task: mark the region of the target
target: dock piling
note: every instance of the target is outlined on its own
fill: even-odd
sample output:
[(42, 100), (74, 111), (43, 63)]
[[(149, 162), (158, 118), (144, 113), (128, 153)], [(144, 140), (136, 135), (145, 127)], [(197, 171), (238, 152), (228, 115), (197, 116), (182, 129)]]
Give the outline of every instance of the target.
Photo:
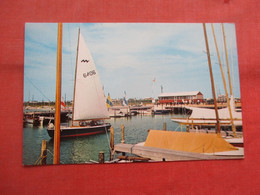
[(163, 124), (163, 130), (167, 131), (165, 130), (167, 130), (167, 125), (165, 121)]
[(122, 123), (121, 125), (121, 143), (125, 143), (124, 133), (125, 127)]
[(47, 144), (47, 141), (46, 140), (42, 140), (41, 154), (41, 158), (40, 165), (46, 165), (47, 155), (47, 146), (46, 148)]
[(101, 163), (104, 163), (104, 153), (105, 152), (101, 151), (99, 153), (99, 161), (97, 162)]
[(114, 146), (114, 129), (112, 126), (110, 129), (110, 161), (113, 160)]

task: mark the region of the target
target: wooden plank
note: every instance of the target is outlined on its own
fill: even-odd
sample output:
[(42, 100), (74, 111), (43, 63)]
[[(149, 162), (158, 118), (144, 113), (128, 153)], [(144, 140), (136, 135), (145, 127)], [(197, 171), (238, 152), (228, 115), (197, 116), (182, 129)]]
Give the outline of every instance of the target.
[(142, 157), (128, 156), (118, 156), (117, 158), (120, 160), (124, 160), (137, 161), (147, 162), (151, 159)]

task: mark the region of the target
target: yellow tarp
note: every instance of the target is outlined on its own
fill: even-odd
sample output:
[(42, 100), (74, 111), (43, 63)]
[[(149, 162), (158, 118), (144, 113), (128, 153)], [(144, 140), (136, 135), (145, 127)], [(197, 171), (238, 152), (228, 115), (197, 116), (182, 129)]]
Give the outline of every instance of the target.
[(216, 134), (198, 133), (178, 132), (170, 131), (154, 130), (150, 130), (145, 143), (144, 146), (161, 148), (166, 149), (170, 149), (180, 151), (182, 151), (200, 153), (213, 153), (227, 151), (237, 150), (237, 148), (233, 146), (223, 139)]

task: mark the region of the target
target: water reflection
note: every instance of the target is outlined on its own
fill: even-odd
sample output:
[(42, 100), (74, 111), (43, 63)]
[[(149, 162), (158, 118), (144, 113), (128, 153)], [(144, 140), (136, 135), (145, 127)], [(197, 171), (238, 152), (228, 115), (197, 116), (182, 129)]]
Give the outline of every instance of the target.
[[(106, 134), (101, 134), (84, 137), (62, 138), (60, 144), (60, 160), (61, 164), (79, 164), (89, 162), (90, 160), (94, 161), (98, 161), (98, 155), (100, 151), (104, 151), (105, 155), (105, 160), (109, 160), (110, 149), (109, 148), (110, 133)], [(106, 121), (110, 123), (114, 128), (114, 143), (116, 144), (121, 142), (121, 124), (124, 124), (125, 128), (125, 143), (133, 144), (145, 141), (148, 134), (148, 129), (163, 129), (163, 123), (166, 123), (168, 130), (176, 130), (179, 125), (171, 121), (171, 118), (175, 115), (166, 115), (144, 116), (137, 115), (132, 117), (126, 118), (113, 118)], [(23, 164), (28, 165), (33, 165), (40, 155), (41, 151), (41, 143), (43, 139), (47, 140), (47, 147), (48, 151), (47, 160), (47, 164), (52, 164), (53, 160), (52, 152), (53, 150), (53, 139), (50, 138), (47, 133), (46, 127), (34, 127), (29, 125), (25, 125), (23, 132)]]

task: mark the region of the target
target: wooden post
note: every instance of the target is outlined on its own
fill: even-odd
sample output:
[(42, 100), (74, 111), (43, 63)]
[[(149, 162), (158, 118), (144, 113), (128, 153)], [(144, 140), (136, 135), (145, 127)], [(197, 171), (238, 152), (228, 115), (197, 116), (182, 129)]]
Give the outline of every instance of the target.
[(121, 143), (125, 143), (124, 133), (125, 127), (122, 123), (121, 125)]
[(105, 152), (101, 151), (99, 153), (99, 163), (104, 163), (104, 153)]
[(47, 146), (47, 141), (46, 140), (42, 140), (41, 154), (41, 158), (40, 165), (46, 165), (47, 155), (47, 149), (46, 144)]
[(190, 132), (190, 128), (188, 124), (186, 126), (186, 132)]
[(166, 132), (167, 126), (166, 122), (165, 121), (163, 124), (163, 130), (165, 130)]
[(189, 118), (187, 118), (186, 131), (186, 132), (190, 132), (190, 128), (188, 124), (189, 124)]
[(112, 126), (110, 129), (110, 161), (113, 160), (114, 146), (114, 129)]
[(62, 52), (62, 23), (59, 23), (58, 26), (58, 35), (57, 54), (57, 63), (56, 82), (56, 94), (55, 121), (54, 143), (54, 156), (53, 163), (55, 164), (59, 164), (60, 162), (60, 118), (61, 100), (61, 70)]

